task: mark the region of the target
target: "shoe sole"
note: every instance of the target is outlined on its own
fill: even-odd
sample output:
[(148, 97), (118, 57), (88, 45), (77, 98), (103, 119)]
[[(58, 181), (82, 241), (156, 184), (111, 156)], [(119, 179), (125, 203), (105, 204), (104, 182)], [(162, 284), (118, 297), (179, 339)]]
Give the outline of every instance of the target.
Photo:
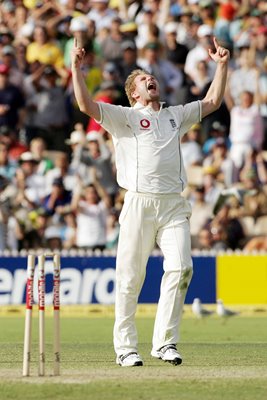
[(162, 359), (162, 360), (171, 364), (175, 366), (183, 364), (182, 363), (182, 359), (178, 358), (177, 358), (173, 360), (166, 360)]
[(173, 365), (178, 366), (176, 365), (181, 365), (182, 363), (182, 358), (178, 358), (178, 357), (172, 360), (168, 360), (167, 358), (167, 360), (163, 358), (158, 354), (156, 356), (156, 353), (152, 354), (151, 352), (151, 356), (155, 358), (160, 359), (165, 362), (167, 362)]
[(130, 365), (124, 365), (120, 363), (116, 363), (120, 366), (123, 367), (132, 367), (139, 366), (143, 366), (143, 362), (139, 361), (135, 362), (134, 364)]

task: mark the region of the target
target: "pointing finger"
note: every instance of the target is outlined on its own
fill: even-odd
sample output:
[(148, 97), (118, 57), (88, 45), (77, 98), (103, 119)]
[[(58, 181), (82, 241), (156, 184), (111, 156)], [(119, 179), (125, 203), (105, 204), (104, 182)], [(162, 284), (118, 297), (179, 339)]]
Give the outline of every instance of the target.
[(214, 45), (216, 50), (218, 49), (219, 45), (215, 36), (213, 38)]
[(74, 47), (77, 48), (77, 38), (74, 38)]

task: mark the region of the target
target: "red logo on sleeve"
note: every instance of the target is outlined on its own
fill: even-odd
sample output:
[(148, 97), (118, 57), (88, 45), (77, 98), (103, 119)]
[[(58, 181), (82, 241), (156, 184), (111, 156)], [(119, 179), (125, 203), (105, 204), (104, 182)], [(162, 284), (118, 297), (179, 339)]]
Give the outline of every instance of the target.
[(143, 126), (141, 127), (146, 129), (150, 127), (150, 121), (146, 119), (142, 119), (140, 122), (140, 125)]

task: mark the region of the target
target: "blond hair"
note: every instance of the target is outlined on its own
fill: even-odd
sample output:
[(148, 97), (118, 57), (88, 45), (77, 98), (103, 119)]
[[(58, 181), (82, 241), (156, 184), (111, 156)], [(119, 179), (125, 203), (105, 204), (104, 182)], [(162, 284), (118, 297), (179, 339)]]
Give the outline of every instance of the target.
[(141, 69), (135, 69), (137, 70), (133, 70), (129, 76), (127, 78), (125, 84), (125, 91), (129, 101), (130, 105), (133, 106), (136, 104), (136, 100), (132, 97), (132, 94), (135, 89), (136, 85), (135, 84), (135, 78), (140, 75), (148, 75), (150, 74), (146, 71)]

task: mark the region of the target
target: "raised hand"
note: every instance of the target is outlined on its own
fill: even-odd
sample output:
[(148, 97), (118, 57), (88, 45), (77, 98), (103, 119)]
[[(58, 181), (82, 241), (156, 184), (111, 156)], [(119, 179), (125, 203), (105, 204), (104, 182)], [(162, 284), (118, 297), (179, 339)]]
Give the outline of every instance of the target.
[(82, 62), (85, 55), (85, 51), (84, 48), (79, 47), (77, 42), (77, 38), (74, 38), (74, 44), (71, 55), (72, 62), (72, 66), (75, 68), (79, 68), (80, 67)]
[(227, 63), (230, 57), (230, 53), (229, 50), (219, 45), (216, 38), (214, 36), (213, 40), (215, 48), (215, 52), (214, 52), (210, 49), (208, 49), (209, 56), (217, 63)]

